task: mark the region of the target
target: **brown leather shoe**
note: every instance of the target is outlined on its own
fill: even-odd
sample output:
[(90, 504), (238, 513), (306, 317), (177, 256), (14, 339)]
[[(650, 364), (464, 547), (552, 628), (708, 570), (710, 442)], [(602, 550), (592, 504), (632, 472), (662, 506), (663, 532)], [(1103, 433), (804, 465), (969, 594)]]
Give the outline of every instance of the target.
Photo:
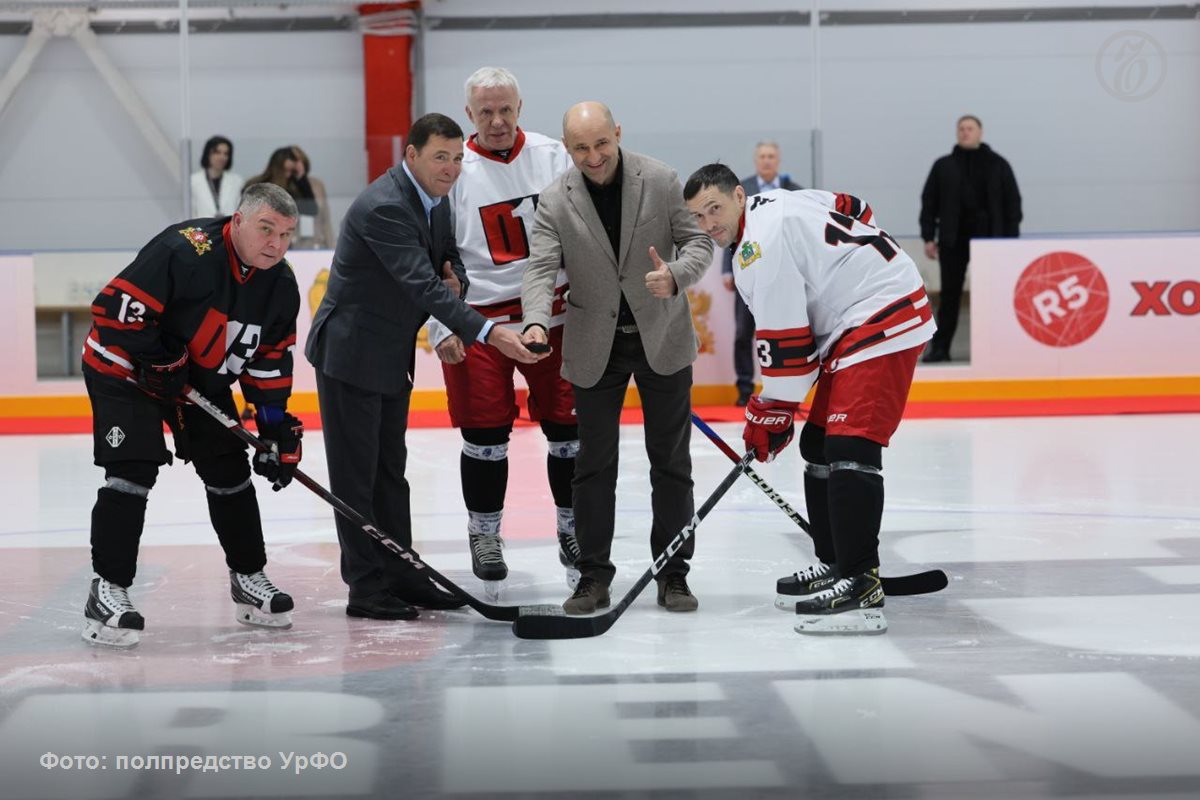
[(581, 577), (573, 595), (563, 603), (563, 610), (568, 615), (584, 615), (592, 613), (598, 609), (607, 608), (610, 604), (610, 592), (608, 587), (602, 585), (592, 577), (585, 576)]
[(685, 575), (677, 573), (667, 576), (659, 582), (657, 602), (669, 612), (688, 612), (698, 610), (698, 600), (691, 592), (688, 586)]

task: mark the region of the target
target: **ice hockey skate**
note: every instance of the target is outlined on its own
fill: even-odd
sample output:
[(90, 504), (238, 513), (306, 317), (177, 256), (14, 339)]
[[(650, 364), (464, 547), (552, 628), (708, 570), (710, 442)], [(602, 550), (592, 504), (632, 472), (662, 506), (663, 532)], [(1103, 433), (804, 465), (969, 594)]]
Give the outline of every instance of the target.
[(831, 587), (839, 578), (836, 566), (817, 562), (798, 572), (777, 581), (777, 596), (775, 600), (775, 608), (789, 612), (794, 612), (796, 602)]
[(140, 633), (144, 628), (144, 619), (129, 600), (126, 587), (119, 586), (97, 576), (93, 578), (88, 599), (85, 605), (85, 626), (81, 635), (88, 643), (120, 648), (134, 647), (140, 641)]
[(279, 590), (262, 571), (249, 574), (243, 574), (230, 570), (230, 582), (231, 596), (236, 605), (235, 619), (239, 622), (248, 625), (276, 628), (289, 628), (292, 624), (291, 612), (295, 606), (291, 596)]
[(481, 580), (487, 582), (503, 581), (508, 576), (508, 568), (504, 560), (502, 550), (504, 544), (503, 540), (499, 534), (469, 533), (473, 573)]
[(574, 590), (578, 585), (580, 574), (575, 567), (575, 563), (581, 553), (576, 536), (573, 531), (565, 531), (559, 530), (557, 534), (559, 546), (559, 558), (560, 562), (566, 570), (566, 580), (568, 587)]
[(839, 579), (830, 588), (795, 603), (797, 621), (794, 627), (797, 632), (808, 635), (866, 635), (881, 634), (887, 631), (887, 622), (882, 611), (885, 599), (877, 568), (850, 578)]

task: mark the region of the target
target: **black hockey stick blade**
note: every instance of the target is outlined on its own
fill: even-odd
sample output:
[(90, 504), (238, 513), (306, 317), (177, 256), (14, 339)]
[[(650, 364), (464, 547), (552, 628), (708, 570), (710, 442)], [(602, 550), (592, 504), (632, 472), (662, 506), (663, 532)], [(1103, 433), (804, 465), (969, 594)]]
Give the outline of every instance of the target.
[(744, 456), (693, 516), (691, 522), (682, 529), (656, 558), (651, 566), (639, 579), (616, 606), (605, 613), (589, 617), (577, 616), (565, 616), (560, 608), (555, 616), (522, 612), (513, 623), (513, 632), (517, 637), (525, 639), (576, 639), (600, 636), (609, 630), (616, 621), (680, 548), (694, 533), (699, 524), (726, 493), (754, 457), (753, 450)]
[(936, 569), (902, 576), (881, 577), (881, 583), (886, 596), (906, 596), (928, 594), (940, 591), (948, 586), (948, 576), (942, 569)]
[[(918, 573), (892, 577), (881, 577), (882, 586), (886, 595), (897, 596), (916, 595), (934, 593), (946, 588), (948, 584), (948, 577), (942, 570), (937, 569)], [(807, 520), (788, 504), (786, 500), (752, 469), (748, 467), (744, 470), (745, 475), (795, 523), (806, 532), (811, 532), (810, 526)], [(738, 460), (736, 452), (702, 419), (694, 413), (690, 416), (693, 422), (713, 444), (732, 460)]]
[[(297, 469), (294, 474), (294, 479), (316, 494), (395, 555), (436, 582), (449, 592), (489, 620), (510, 622), (519, 618), (523, 614), (549, 615), (556, 609), (560, 615), (563, 610), (557, 606), (497, 606), (479, 600), (451, 581), (420, 559), (416, 553), (402, 545), (389, 534), (376, 528), (364, 517), (301, 470)], [(193, 388), (188, 387), (185, 396), (241, 440), (257, 450), (270, 451), (270, 446), (240, 425), (238, 421), (231, 418), (218, 406)]]

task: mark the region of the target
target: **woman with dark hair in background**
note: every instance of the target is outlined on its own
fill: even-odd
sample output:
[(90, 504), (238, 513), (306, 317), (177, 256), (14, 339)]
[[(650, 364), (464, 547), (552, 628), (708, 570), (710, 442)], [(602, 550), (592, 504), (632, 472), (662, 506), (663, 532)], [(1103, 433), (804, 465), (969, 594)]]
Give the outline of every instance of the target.
[(262, 183), (272, 183), (285, 189), (291, 195), (295, 196), (295, 188), (294, 179), (297, 161), (295, 153), (291, 147), (281, 147), (272, 152), (267, 165), (263, 172), (247, 180), (246, 186)]
[(218, 135), (208, 139), (203, 148), (200, 164), (202, 168), (191, 175), (192, 218), (229, 216), (237, 209), (245, 182), (241, 176), (230, 171), (233, 165), (233, 144), (228, 138)]
[(298, 231), (298, 237), (292, 247), (306, 249), (322, 249), (331, 248), (334, 244), (330, 220), (330, 215), (325, 186), (321, 180), (311, 176), (311, 161), (303, 149), (296, 145), (292, 145), (296, 166), (293, 173), (293, 180), (289, 190), (296, 202), (301, 215)]

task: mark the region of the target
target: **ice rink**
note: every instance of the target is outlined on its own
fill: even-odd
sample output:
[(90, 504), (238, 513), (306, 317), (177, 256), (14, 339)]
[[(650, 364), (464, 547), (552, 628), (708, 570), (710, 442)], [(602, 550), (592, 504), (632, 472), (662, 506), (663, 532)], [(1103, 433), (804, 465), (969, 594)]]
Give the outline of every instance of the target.
[[(1193, 798), (1200, 795), (1200, 498), (1195, 478), (1200, 419), (1186, 415), (907, 421), (885, 454), (887, 497), (882, 543), (885, 575), (943, 567), (951, 585), (936, 595), (888, 599), (886, 636), (850, 638), (803, 638), (773, 603), (775, 579), (809, 563), (808, 537), (746, 480), (740, 480), (699, 528), (691, 581), (700, 612), (673, 616), (655, 606), (652, 585), (605, 636), (581, 641), (524, 641), (472, 611), (426, 612), (414, 623), (347, 619), (331, 509), (297, 483), (278, 495), (259, 486), (273, 580), (296, 597), (295, 626), (280, 632), (235, 624), (223, 560), (207, 519), (203, 488), (189, 466), (166, 469), (152, 495), (133, 599), (148, 621), (140, 646), (128, 652), (92, 648), (78, 638), (89, 579), (88, 519), (100, 478), (86, 436), (0, 437), (6, 499), (0, 530), (0, 797), (990, 798)], [(541, 431), (524, 427), (515, 432), (505, 533), (511, 574), (499, 603), (560, 603), (568, 594), (557, 558)], [(409, 434), (416, 546), (431, 564), (481, 598), (485, 588), (471, 575), (458, 473), (458, 433), (425, 428)], [(614, 603), (648, 567), (649, 492), (640, 426), (622, 428)], [(697, 507), (731, 468), (727, 458), (695, 430), (692, 443)], [(798, 454), (794, 448), (758, 472), (804, 514)], [(303, 469), (327, 483), (320, 435), (308, 436)], [(716, 429), (737, 447), (741, 426), (723, 423)]]

